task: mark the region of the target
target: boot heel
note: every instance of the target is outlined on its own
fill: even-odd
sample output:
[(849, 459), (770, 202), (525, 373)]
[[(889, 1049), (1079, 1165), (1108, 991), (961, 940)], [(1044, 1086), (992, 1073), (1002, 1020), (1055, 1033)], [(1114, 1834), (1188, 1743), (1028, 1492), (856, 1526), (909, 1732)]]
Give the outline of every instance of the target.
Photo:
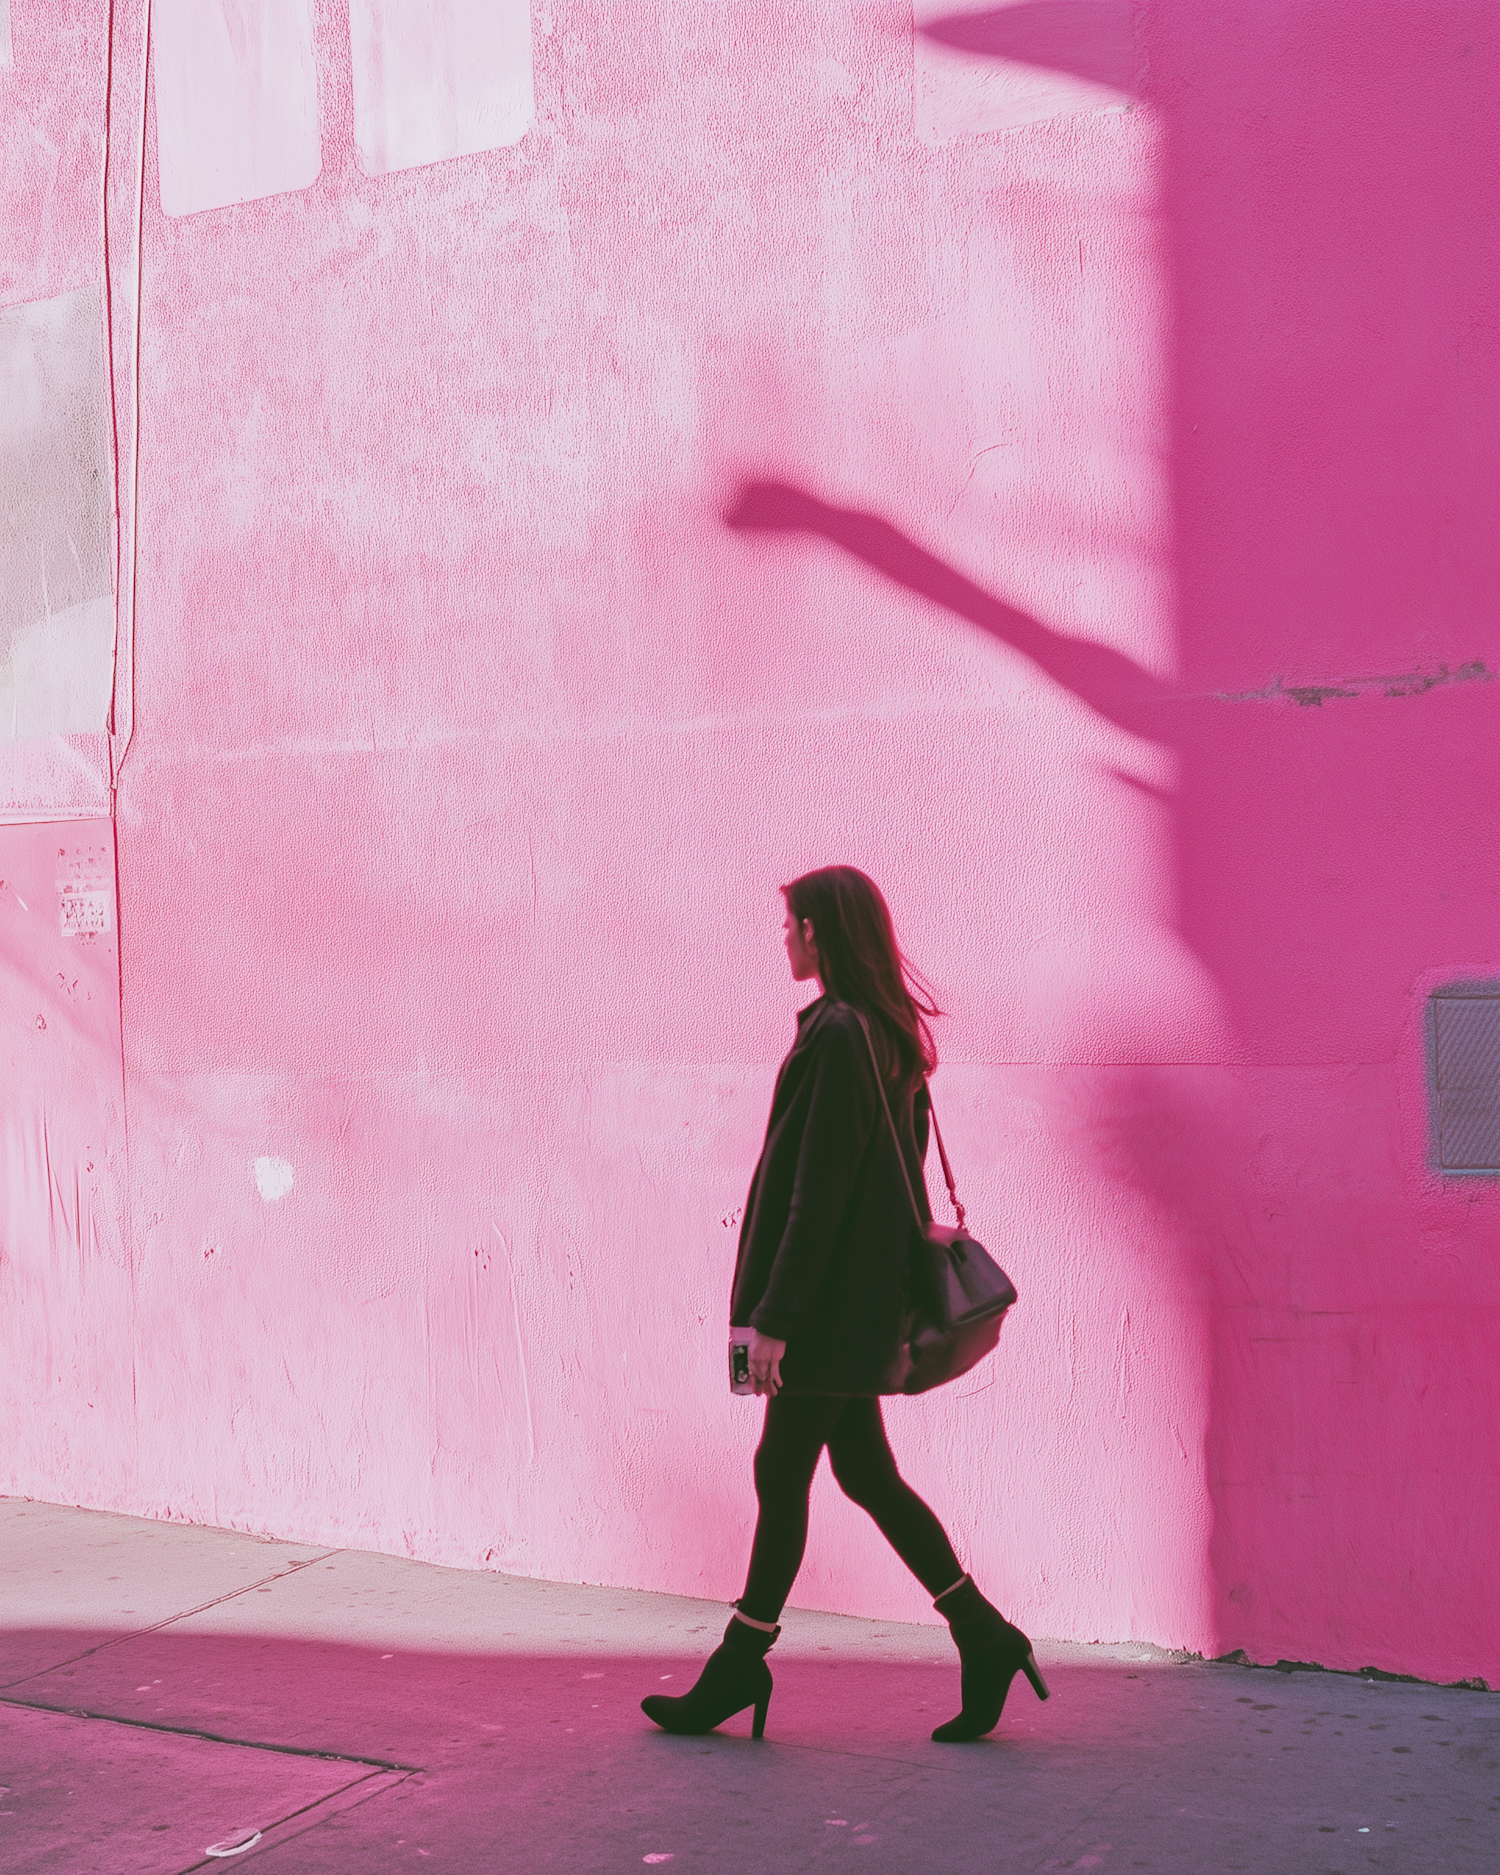
[(763, 1697), (757, 1700), (755, 1704), (752, 1732), (752, 1737), (758, 1740), (763, 1738), (769, 1704), (770, 1694), (769, 1689)]
[(1029, 1654), (1021, 1665), (1039, 1700), (1047, 1700), (1050, 1696), (1050, 1691), (1037, 1663), (1033, 1652)]
[(753, 1627), (735, 1616), (729, 1621), (724, 1640), (705, 1663), (695, 1685), (682, 1696), (649, 1695), (640, 1703), (648, 1718), (664, 1730), (679, 1735), (703, 1735), (750, 1707), (754, 1708), (754, 1738), (762, 1738), (773, 1682), (764, 1657), (781, 1630)]

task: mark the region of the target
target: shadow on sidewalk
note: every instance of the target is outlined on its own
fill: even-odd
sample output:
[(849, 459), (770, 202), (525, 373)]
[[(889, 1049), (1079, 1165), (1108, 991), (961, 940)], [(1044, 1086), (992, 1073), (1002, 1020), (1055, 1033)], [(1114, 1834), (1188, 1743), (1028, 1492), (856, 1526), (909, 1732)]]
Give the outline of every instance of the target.
[(1207, 1849), (1234, 1850), (1231, 1866), (1280, 1873), (1313, 1852), (1391, 1850), (1420, 1828), (1434, 1867), (1481, 1870), (1499, 1701), (1494, 1696), (1309, 1673), (1281, 1676), (1199, 1663), (1085, 1662), (1081, 1647), (1043, 1649), (1055, 1697), (1043, 1708), (1019, 1679), (997, 1734), (973, 1746), (936, 1747), (925, 1734), (957, 1707), (956, 1664), (882, 1658), (873, 1636), (838, 1650), (795, 1639), (780, 1659), (766, 1742), (750, 1741), (748, 1712), (707, 1738), (673, 1738), (654, 1729), (637, 1709), (644, 1691), (684, 1689), (713, 1638), (674, 1632), (675, 1653), (610, 1652), (608, 1632), (539, 1652), (533, 1636), (501, 1635), (474, 1652), (358, 1646), (309, 1634), (189, 1631), (180, 1623), (139, 1633), (41, 1627), (0, 1633), (8, 1673), (0, 1704), (8, 1785), (0, 1846), (8, 1875), (107, 1865), (115, 1875), (165, 1875), (218, 1864), (207, 1847), (261, 1833), (247, 1854), (296, 1871), (403, 1866), (470, 1871), (510, 1865), (584, 1871), (622, 1863), (763, 1870), (815, 1867), (858, 1846), (863, 1868), (939, 1875), (970, 1866), (1198, 1868)]

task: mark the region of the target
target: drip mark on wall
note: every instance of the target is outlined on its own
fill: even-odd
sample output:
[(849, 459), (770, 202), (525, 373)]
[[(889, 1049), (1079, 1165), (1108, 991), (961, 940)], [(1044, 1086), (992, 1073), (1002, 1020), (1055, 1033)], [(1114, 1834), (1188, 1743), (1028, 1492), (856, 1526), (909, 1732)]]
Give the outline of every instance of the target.
[(492, 1220), (492, 1228), (500, 1242), (508, 1276), (515, 1347), (525, 1415), (526, 1447), (526, 1459), (529, 1464), (535, 1457), (535, 1439), (528, 1371), (513, 1260), (508, 1242)]

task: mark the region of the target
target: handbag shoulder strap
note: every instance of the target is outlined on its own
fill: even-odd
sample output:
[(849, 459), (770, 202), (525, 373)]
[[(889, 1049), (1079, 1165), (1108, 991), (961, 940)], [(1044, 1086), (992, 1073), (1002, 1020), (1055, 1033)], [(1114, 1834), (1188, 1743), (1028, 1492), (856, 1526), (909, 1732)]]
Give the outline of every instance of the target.
[[(888, 1099), (868, 1020), (862, 1011), (855, 1010), (867, 1043), (878, 1089), (914, 1214), (919, 1228), (926, 1227), (916, 1200), (905, 1158)], [(965, 1228), (965, 1210), (957, 1196), (954, 1179), (931, 1099), (930, 1085), (928, 1089), (929, 1113), (949, 1195), (960, 1230)]]
[(957, 1195), (954, 1178), (931, 1097), (930, 1084), (928, 1089), (929, 1113), (950, 1200), (960, 1229), (966, 1229), (966, 1218), (965, 1209)]

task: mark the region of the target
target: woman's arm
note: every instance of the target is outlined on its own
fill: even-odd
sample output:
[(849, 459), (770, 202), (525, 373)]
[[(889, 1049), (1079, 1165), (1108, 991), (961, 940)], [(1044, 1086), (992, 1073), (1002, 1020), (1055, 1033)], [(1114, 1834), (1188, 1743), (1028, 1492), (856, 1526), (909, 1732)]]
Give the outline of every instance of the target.
[(865, 1038), (851, 1016), (830, 1021), (819, 1037), (811, 1070), (809, 1104), (800, 1144), (788, 1217), (764, 1296), (751, 1316), (750, 1325), (766, 1337), (786, 1342), (812, 1308), (818, 1296), (876, 1116), (878, 1098)]

